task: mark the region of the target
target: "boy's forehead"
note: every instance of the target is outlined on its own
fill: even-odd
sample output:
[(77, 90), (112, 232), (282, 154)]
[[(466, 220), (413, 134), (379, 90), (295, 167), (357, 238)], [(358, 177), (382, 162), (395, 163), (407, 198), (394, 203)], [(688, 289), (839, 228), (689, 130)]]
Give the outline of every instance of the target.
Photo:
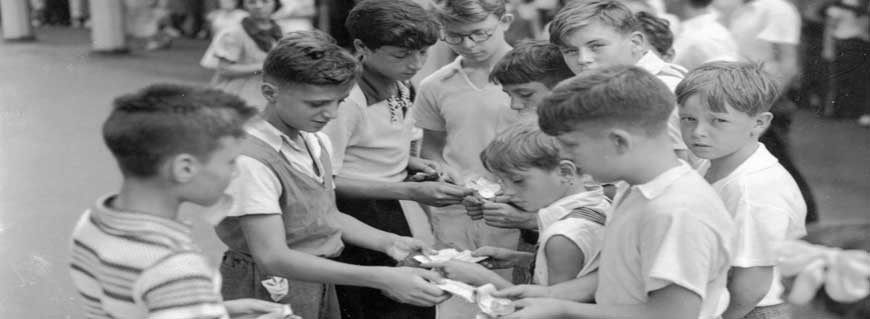
[(569, 32), (565, 33), (562, 38), (567, 45), (581, 45), (594, 40), (612, 40), (623, 35), (617, 28), (593, 19)]
[(532, 82), (509, 84), (503, 84), (502, 87), (504, 91), (525, 90), (540, 92), (548, 92), (550, 91), (547, 87), (543, 82), (535, 81), (530, 81)]
[(499, 22), (500, 18), (494, 15), (495, 14), (491, 14), (487, 16), (487, 18), (479, 22), (461, 23), (444, 23), (443, 29), (448, 32), (461, 33), (467, 33), (480, 30), (486, 30), (494, 28)]
[(324, 85), (301, 83), (288, 83), (280, 86), (280, 90), (284, 91), (287, 94), (298, 97), (304, 100), (325, 100), (340, 99), (346, 97), (355, 84), (355, 81), (349, 81), (349, 83), (333, 85)]

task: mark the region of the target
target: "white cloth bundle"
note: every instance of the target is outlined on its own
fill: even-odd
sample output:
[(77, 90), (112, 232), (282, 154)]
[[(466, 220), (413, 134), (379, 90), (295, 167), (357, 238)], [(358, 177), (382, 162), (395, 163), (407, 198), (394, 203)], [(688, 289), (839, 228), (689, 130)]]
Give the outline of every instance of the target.
[(862, 250), (843, 250), (839, 248), (815, 245), (799, 240), (785, 242), (777, 247), (777, 253), (779, 257), (778, 268), (784, 276), (796, 276), (794, 284), (788, 297), (788, 301), (795, 304), (804, 304), (812, 300), (819, 288), (824, 284), (826, 293), (835, 301), (846, 303), (856, 302), (870, 294), (870, 253)]

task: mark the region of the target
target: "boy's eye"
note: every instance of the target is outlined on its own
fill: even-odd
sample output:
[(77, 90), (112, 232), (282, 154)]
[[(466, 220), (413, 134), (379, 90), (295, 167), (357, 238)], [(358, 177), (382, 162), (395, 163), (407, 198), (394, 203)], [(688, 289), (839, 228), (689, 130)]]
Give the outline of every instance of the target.
[(686, 116), (682, 116), (680, 119), (683, 121), (695, 121), (695, 118), (694, 117)]
[(560, 50), (563, 55), (568, 55), (575, 54), (579, 51), (577, 49), (569, 48), (564, 48)]
[(716, 118), (713, 120), (717, 123), (727, 123), (728, 121), (728, 120), (721, 118)]
[(527, 99), (533, 96), (533, 93), (518, 93), (518, 96), (522, 98)]

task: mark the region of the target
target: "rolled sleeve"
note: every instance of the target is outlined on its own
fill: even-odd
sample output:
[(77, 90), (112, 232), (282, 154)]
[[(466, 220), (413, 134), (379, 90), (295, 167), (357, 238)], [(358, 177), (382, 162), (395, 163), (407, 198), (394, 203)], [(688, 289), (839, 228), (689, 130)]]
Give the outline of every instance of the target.
[(338, 176), (342, 168), (347, 148), (356, 144), (360, 133), (359, 126), (363, 112), (360, 105), (352, 100), (348, 99), (339, 107), (339, 113), (338, 118), (330, 122), (322, 131), (328, 137), (331, 142), (331, 146), (328, 151), (331, 156), (333, 175)]
[(715, 233), (709, 226), (692, 216), (691, 211), (673, 214), (655, 214), (649, 217), (646, 224), (640, 234), (640, 249), (642, 269), (645, 287), (647, 293), (663, 288), (669, 285), (674, 284), (689, 290), (704, 298), (706, 293), (706, 287), (711, 277), (711, 271), (714, 261), (718, 259), (719, 245)]
[(281, 214), (282, 211), (279, 204), (279, 200), (282, 188), (277, 176), (265, 165), (256, 159), (246, 156), (239, 156), (236, 161), (238, 173), (225, 192), (233, 198), (233, 203), (227, 216), (232, 217), (236, 217), (248, 215), (267, 214)]
[(736, 221), (737, 227), (736, 235), (735, 254), (732, 265), (738, 267), (750, 267), (773, 266), (777, 263), (776, 254), (773, 250), (777, 243), (784, 241), (787, 237), (790, 221), (788, 212), (780, 208), (768, 205), (745, 203), (740, 206)]

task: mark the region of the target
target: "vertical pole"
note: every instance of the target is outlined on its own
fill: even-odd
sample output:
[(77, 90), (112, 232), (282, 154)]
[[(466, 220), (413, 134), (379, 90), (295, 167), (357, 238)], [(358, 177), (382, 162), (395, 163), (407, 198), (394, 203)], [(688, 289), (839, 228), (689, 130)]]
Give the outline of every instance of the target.
[(126, 43), (123, 0), (90, 0), (92, 47), (95, 52), (106, 53), (127, 53), (129, 50)]
[(35, 40), (30, 17), (30, 12), (28, 0), (0, 0), (0, 5), (2, 16), (3, 39), (7, 41), (31, 41)]

